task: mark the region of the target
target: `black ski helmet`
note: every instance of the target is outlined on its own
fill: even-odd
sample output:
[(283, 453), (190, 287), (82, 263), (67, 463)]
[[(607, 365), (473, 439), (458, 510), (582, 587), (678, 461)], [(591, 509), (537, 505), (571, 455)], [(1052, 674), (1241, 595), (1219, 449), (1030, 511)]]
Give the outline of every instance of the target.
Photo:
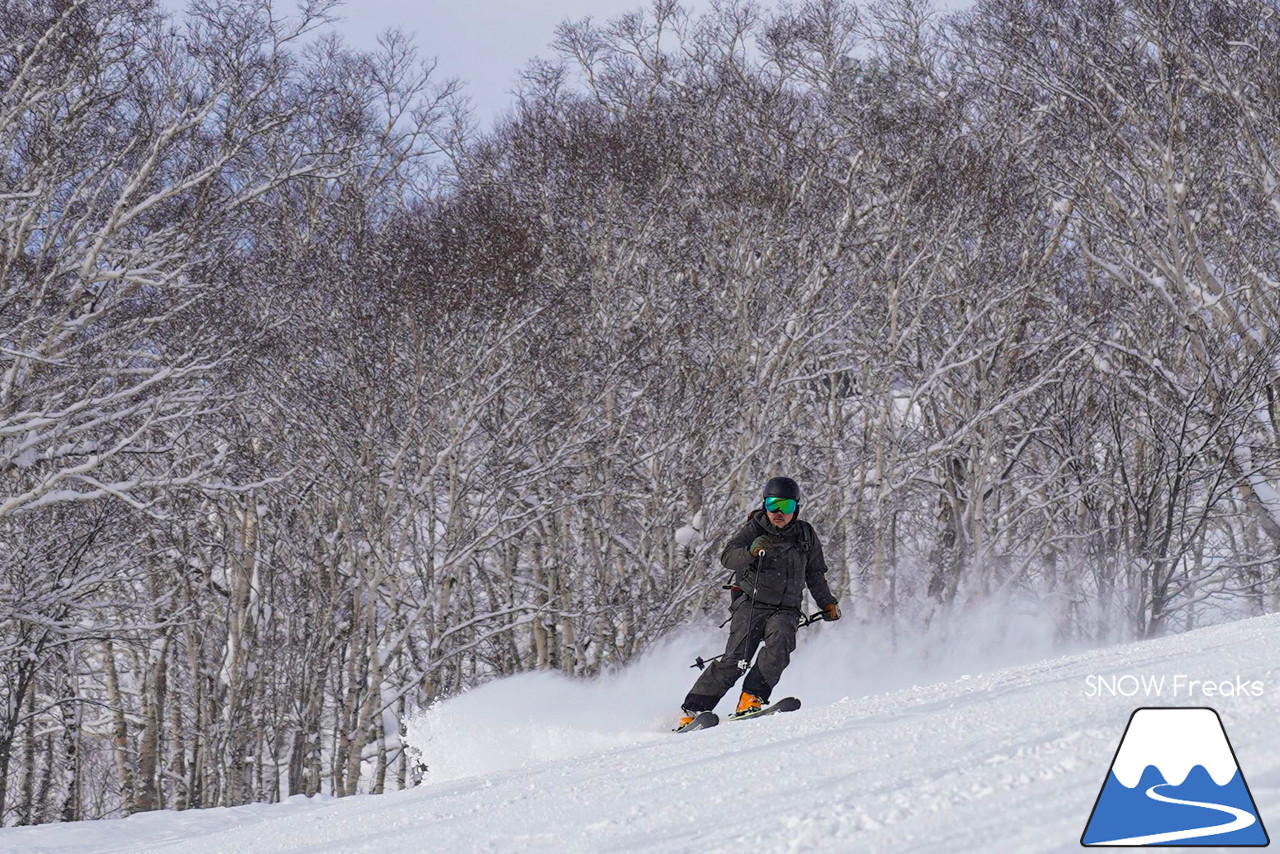
[(796, 500), (798, 508), (801, 498), (801, 492), (797, 482), (788, 477), (771, 477), (766, 483), (763, 490), (762, 500), (769, 497), (788, 498)]

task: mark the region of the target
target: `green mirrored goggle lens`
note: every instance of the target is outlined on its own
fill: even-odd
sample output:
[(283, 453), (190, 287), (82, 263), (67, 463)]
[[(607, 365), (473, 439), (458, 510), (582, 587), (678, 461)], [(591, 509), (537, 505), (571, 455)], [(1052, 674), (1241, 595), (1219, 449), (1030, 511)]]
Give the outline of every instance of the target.
[(769, 497), (764, 500), (764, 507), (767, 512), (780, 512), (786, 514), (790, 514), (795, 512), (797, 508), (797, 500), (788, 498)]

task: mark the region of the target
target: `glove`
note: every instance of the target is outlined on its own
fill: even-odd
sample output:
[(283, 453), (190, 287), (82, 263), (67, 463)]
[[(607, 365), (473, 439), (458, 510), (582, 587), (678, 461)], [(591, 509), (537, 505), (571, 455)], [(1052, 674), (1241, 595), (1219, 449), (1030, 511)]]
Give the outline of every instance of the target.
[(823, 607), (823, 621), (831, 621), (840, 620), (841, 614), (837, 603), (833, 602)]
[(767, 535), (761, 535), (754, 539), (750, 545), (749, 552), (753, 557), (757, 557), (762, 553), (773, 549), (778, 545), (779, 541), (774, 537)]

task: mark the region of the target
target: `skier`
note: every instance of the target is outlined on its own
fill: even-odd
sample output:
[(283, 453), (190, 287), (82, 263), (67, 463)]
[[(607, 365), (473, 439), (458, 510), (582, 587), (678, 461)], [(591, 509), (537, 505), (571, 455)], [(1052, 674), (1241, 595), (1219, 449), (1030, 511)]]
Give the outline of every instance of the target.
[(765, 646), (746, 676), (735, 717), (749, 716), (761, 712), (789, 662), (800, 620), (803, 589), (806, 584), (827, 622), (841, 618), (837, 600), (831, 593), (825, 577), (827, 570), (819, 537), (809, 523), (798, 518), (801, 495), (799, 485), (789, 477), (773, 477), (764, 486), (762, 507), (751, 512), (745, 525), (729, 540), (720, 558), (723, 565), (734, 572), (729, 639), (723, 656), (706, 667), (684, 700), (678, 729), (690, 723), (700, 712), (710, 711), (741, 676), (762, 640)]

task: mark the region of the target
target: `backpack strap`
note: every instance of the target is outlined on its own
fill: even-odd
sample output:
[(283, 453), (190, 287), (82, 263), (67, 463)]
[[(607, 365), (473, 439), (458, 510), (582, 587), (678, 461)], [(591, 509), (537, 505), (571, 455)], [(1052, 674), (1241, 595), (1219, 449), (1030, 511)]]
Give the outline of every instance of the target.
[(801, 519), (801, 534), (797, 541), (797, 545), (801, 550), (806, 552), (811, 548), (812, 544), (813, 531), (812, 526)]

